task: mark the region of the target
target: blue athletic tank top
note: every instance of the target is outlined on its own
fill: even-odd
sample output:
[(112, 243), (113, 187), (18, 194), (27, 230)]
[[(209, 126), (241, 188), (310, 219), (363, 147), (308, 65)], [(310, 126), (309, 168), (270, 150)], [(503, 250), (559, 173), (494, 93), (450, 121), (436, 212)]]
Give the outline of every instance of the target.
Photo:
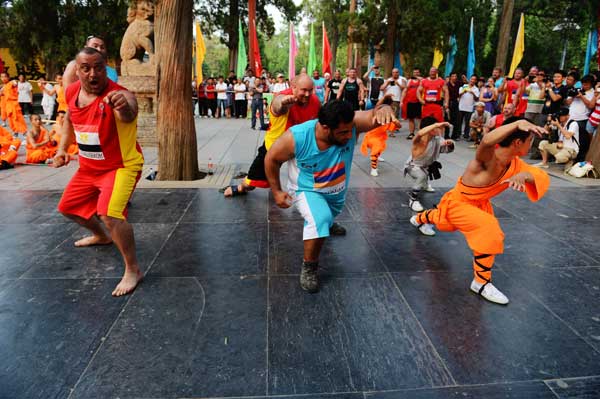
[(352, 138), (343, 146), (334, 145), (323, 151), (318, 148), (316, 138), (316, 125), (319, 120), (315, 119), (289, 128), (294, 137), (295, 149), (295, 158), (288, 162), (289, 170), (289, 189), (297, 191), (310, 191), (333, 197), (344, 197), (346, 192), (350, 175), (356, 138), (356, 132), (353, 127)]

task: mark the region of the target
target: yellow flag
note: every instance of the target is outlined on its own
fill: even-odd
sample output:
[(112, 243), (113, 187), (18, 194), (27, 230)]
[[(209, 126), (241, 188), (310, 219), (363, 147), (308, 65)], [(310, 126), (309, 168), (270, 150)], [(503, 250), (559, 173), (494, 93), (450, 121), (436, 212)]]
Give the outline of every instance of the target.
[(205, 45), (202, 33), (200, 27), (199, 23), (200, 22), (196, 21), (196, 47), (195, 45), (196, 51), (196, 75), (199, 83), (203, 80), (202, 70), (202, 66), (206, 51)]
[(443, 59), (443, 55), (441, 51), (436, 47), (434, 50), (434, 53), (432, 65), (436, 68), (439, 68), (439, 66), (441, 63)]
[(514, 72), (518, 66), (522, 59), (525, 48), (524, 37), (524, 15), (525, 14), (521, 13), (519, 26), (514, 49), (513, 56), (509, 72), (509, 76), (513, 76)]

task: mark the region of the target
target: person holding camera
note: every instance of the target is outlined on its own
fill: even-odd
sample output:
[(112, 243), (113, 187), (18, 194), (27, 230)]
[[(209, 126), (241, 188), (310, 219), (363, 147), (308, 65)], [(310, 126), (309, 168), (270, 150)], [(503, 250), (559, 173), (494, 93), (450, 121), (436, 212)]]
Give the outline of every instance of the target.
[(594, 77), (591, 75), (585, 75), (581, 80), (581, 88), (579, 89), (572, 87), (568, 92), (568, 96), (564, 103), (569, 107), (569, 113), (572, 120), (576, 121), (579, 126), (579, 156), (577, 157), (577, 161), (582, 161), (586, 154), (590, 145), (591, 139), (586, 131), (586, 127), (591, 111), (595, 108), (596, 96), (593, 88), (594, 82)]
[[(380, 92), (384, 93), (384, 96), (391, 95), (391, 99), (392, 101), (391, 106), (393, 111), (396, 118), (401, 119), (401, 106), (402, 91), (407, 87), (407, 82), (405, 78), (401, 76), (398, 68), (393, 68), (392, 72), (392, 76), (386, 80), (380, 88)], [(395, 137), (395, 131), (390, 134), (391, 137)]]
[(527, 107), (525, 113), (525, 118), (529, 120), (533, 123), (539, 126), (544, 126), (546, 121), (542, 116), (542, 111), (545, 103), (546, 85), (545, 81), (546, 79), (545, 71), (539, 70), (531, 83), (525, 87), (525, 92), (528, 98), (527, 103)]
[(476, 75), (470, 77), (469, 83), (462, 86), (459, 91), (459, 117), (455, 130), (460, 135), (461, 127), (464, 123), (463, 139), (470, 139), (470, 122), (474, 109), (474, 103), (479, 100), (480, 94), (479, 90), (476, 85), (478, 79)]
[[(405, 163), (404, 176), (410, 176), (413, 180), (412, 190), (409, 194), (409, 207), (416, 212), (422, 212), (424, 208), (419, 200), (420, 193), (423, 189), (429, 192), (435, 191), (428, 183), (428, 177), (433, 180), (441, 178), (440, 170), (442, 165), (437, 161), (440, 153), (451, 153), (454, 149), (454, 141), (443, 137), (445, 128), (449, 126), (449, 122), (437, 122), (434, 117), (430, 116), (425, 118), (421, 122), (421, 128), (413, 139), (411, 155)], [(420, 227), (420, 231), (425, 235), (433, 236), (435, 233), (430, 225), (425, 224)]]
[[(552, 116), (550, 122), (546, 125), (546, 129), (550, 137), (550, 140), (542, 140), (538, 146), (543, 160), (533, 166), (542, 168), (548, 168), (548, 154), (553, 155), (557, 164), (565, 164), (570, 165), (577, 157), (580, 150), (579, 141), (580, 133), (579, 124), (570, 117), (568, 108), (564, 107), (557, 113)], [(554, 142), (552, 138), (552, 127), (558, 130), (558, 141)]]

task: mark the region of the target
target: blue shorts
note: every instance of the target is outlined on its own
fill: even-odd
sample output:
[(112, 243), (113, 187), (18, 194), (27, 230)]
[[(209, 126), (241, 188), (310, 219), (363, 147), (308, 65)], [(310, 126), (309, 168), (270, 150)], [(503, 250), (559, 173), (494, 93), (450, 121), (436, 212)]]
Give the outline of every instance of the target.
[(297, 191), (294, 197), (294, 204), (303, 217), (304, 221), (303, 240), (308, 240), (327, 237), (330, 235), (329, 230), (334, 221), (334, 218), (342, 211), (345, 201), (345, 195), (337, 195), (331, 198), (328, 196), (316, 192), (304, 191)]

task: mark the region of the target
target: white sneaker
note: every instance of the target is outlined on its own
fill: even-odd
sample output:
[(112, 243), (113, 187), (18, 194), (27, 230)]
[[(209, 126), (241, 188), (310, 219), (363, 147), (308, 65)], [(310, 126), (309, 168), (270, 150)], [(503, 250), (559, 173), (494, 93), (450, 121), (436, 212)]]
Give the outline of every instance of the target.
[[(504, 305), (509, 303), (509, 299), (501, 292), (491, 283), (485, 284), (485, 286), (480, 295), (487, 300), (491, 302), (499, 304)], [(470, 290), (478, 294), (483, 284), (478, 282), (474, 279), (470, 286)]]
[(417, 216), (413, 215), (410, 220), (410, 223), (420, 231), (423, 235), (430, 236), (434, 236), (435, 234), (435, 230), (434, 230), (432, 225), (428, 224), (425, 224), (419, 225), (417, 221)]
[(371, 176), (376, 177), (378, 176), (378, 169), (371, 169), (370, 174)]
[(425, 191), (430, 192), (435, 192), (435, 189), (429, 184), (427, 184), (427, 188), (426, 186)]
[(424, 208), (421, 203), (417, 200), (409, 200), (409, 206), (413, 212), (421, 212), (425, 209)]
[(549, 165), (546, 163), (540, 162), (538, 163), (532, 165), (532, 166), (540, 168), (547, 168), (545, 169), (549, 168)]
[(378, 156), (378, 161), (381, 162), (385, 162), (385, 159), (384, 158), (380, 156), (379, 158)]

